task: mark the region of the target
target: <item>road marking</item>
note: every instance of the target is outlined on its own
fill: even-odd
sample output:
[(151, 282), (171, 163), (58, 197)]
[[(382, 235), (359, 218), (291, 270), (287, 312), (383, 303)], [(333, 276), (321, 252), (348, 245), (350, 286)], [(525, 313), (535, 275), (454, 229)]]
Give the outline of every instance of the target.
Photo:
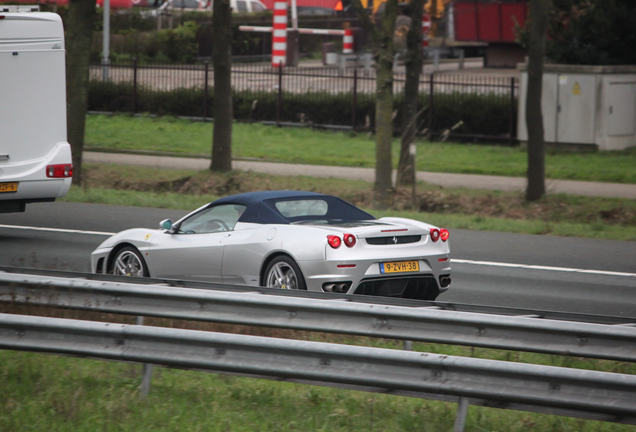
[[(556, 267), (532, 265), (483, 261), (467, 260), (452, 258), (450, 263), (502, 267), (552, 271), (570, 272), (601, 275), (631, 277), (636, 277), (636, 273), (615, 272), (609, 271), (593, 270), (569, 268)], [(89, 231), (51, 228), (21, 226), (5, 225), (0, 224), (0, 228), (31, 230), (52, 232), (71, 233), (110, 236), (116, 234), (108, 232)]]
[(36, 227), (22, 226), (4, 225), (0, 224), (0, 228), (18, 229), (27, 230), (45, 231), (50, 232), (73, 233), (85, 234), (110, 236), (116, 233), (102, 232), (94, 231), (74, 230), (68, 229), (48, 228)]
[(514, 268), (541, 270), (553, 271), (570, 272), (615, 276), (636, 277), (636, 273), (630, 273), (582, 269), (568, 268), (544, 266), (519, 264), (492, 262), (484, 261), (464, 260), (452, 258), (450, 263), (466, 264)]

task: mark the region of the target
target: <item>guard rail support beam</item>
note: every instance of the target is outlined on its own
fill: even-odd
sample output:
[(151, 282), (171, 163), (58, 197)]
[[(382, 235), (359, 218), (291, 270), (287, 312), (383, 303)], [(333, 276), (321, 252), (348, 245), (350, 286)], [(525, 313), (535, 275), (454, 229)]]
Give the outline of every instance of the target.
[(64, 307), (113, 313), (283, 328), (405, 340), (575, 356), (634, 362), (636, 358), (636, 327), (608, 325), (477, 313), (363, 303), (352, 301), (312, 299), (256, 293), (198, 289), (49, 277), (0, 273), (0, 301)]

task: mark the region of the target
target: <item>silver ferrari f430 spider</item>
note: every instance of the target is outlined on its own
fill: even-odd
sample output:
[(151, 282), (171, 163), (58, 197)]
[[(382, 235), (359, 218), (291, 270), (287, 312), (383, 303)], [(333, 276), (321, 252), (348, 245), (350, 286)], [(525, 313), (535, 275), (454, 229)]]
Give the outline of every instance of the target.
[(450, 286), (450, 251), (448, 230), (411, 219), (388, 217), (378, 219), (337, 197), (310, 192), (292, 191), (266, 191), (240, 194), (219, 199), (196, 210), (175, 222), (169, 220), (161, 221), (159, 229), (130, 229), (114, 235), (102, 243), (92, 254), (92, 270), (96, 273), (187, 280), (317, 291), (433, 300)]

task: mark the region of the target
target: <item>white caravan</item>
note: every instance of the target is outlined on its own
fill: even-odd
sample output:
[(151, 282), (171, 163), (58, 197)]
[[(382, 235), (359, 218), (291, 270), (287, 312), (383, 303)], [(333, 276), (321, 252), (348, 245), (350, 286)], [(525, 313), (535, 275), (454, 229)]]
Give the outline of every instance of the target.
[(71, 147), (67, 141), (66, 112), (65, 50), (63, 24), (58, 14), (39, 12), (37, 6), (14, 6), (0, 5), (0, 213), (23, 212), (27, 203), (47, 201), (53, 201), (67, 193), (71, 185), (72, 169)]

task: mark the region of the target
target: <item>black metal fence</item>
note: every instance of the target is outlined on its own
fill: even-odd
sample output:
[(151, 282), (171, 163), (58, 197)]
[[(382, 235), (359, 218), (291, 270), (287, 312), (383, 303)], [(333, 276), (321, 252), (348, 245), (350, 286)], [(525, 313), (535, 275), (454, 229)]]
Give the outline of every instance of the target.
[[(233, 103), (235, 119), (241, 121), (266, 121), (282, 123), (302, 123), (313, 126), (360, 130), (372, 130), (374, 126), (376, 78), (373, 68), (348, 67), (343, 70), (337, 67), (313, 66), (274, 68), (269, 64), (258, 63), (237, 63), (232, 66)], [(516, 135), (518, 81), (510, 77), (494, 77), (471, 73), (421, 74), (419, 91), (420, 105), (427, 108), (418, 119), (418, 133), (432, 135), (449, 134), (458, 138), (494, 140), (513, 143)], [(107, 67), (92, 65), (89, 95), (89, 109), (100, 111), (141, 112), (187, 116), (206, 117), (212, 116), (213, 96), (213, 71), (210, 63), (191, 65), (156, 65), (142, 64), (135, 62), (113, 64)], [(403, 69), (394, 72), (395, 113), (395, 132), (400, 134), (401, 112), (405, 76)]]

